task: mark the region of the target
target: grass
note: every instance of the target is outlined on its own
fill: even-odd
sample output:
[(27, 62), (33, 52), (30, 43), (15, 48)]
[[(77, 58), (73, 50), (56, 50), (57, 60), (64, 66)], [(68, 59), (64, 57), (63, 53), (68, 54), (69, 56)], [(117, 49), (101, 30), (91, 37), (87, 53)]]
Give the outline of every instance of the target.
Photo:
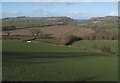
[(76, 48), (72, 48), (56, 46), (48, 45), (49, 44), (37, 43), (39, 44), (27, 43), (18, 41), (4, 40), (3, 43), (3, 80), (19, 81), (69, 81), (91, 81), (89, 80), (96, 81), (117, 81), (118, 71), (118, 62), (117, 57), (109, 56), (105, 54), (93, 53), (94, 52), (81, 51), (80, 49)]
[(118, 41), (116, 40), (83, 40), (76, 42), (72, 44), (72, 46), (82, 48), (80, 49), (90, 48), (94, 45), (101, 46), (107, 46), (112, 48), (118, 52)]
[(18, 36), (18, 38), (22, 39), (20, 40), (32, 39), (34, 37), (30, 36)]
[(118, 33), (118, 28), (113, 28), (111, 29), (110, 30), (116, 33)]
[(39, 39), (35, 40), (35, 41), (48, 43), (55, 44), (60, 44), (61, 42), (61, 40), (59, 39), (53, 38), (49, 39), (50, 38), (46, 39)]
[(54, 46), (47, 44), (39, 42), (41, 43), (29, 43), (23, 42), (16, 40), (13, 41), (9, 40), (4, 40), (3, 43), (3, 53), (4, 51), (7, 52), (79, 52), (80, 50), (79, 49), (69, 48), (61, 46), (62, 47), (58, 46)]

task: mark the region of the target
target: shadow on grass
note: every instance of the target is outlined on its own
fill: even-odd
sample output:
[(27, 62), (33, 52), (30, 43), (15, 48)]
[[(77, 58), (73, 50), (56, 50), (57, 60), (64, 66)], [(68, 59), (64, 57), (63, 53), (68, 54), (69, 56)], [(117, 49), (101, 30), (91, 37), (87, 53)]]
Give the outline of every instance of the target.
[(102, 76), (98, 76), (94, 75), (96, 76), (86, 77), (85, 79), (81, 80), (80, 79), (81, 83), (85, 83), (90, 81), (91, 80), (97, 79), (98, 78)]
[[(53, 52), (54, 53), (50, 52), (3, 52), (3, 64), (5, 64), (7, 66), (11, 66), (11, 65), (15, 66), (22, 65), (37, 64), (45, 64), (54, 63), (62, 61), (62, 59), (75, 58), (79, 58), (81, 59), (86, 58), (92, 56), (96, 56), (100, 54), (93, 53), (81, 52), (71, 53), (73, 52), (69, 53), (71, 52), (67, 53), (65, 53), (55, 52), (57, 53)], [(10, 63), (12, 64), (9, 64)]]
[[(80, 52), (72, 53), (74, 52), (69, 53), (71, 52), (67, 53), (58, 53), (52, 52), (54, 53), (50, 52), (3, 52), (3, 63), (5, 66), (11, 66), (9, 67), (7, 68), (13, 68), (14, 70), (14, 67), (10, 67), (13, 66), (18, 66), (16, 67), (23, 66), (29, 65), (27, 67), (32, 64), (36, 64), (34, 65), (41, 64), (45, 64), (58, 63), (63, 61), (61, 59), (75, 58), (79, 58), (82, 59), (88, 57), (88, 58), (92, 56), (100, 56), (101, 54), (94, 53), (88, 52)], [(87, 81), (96, 79), (100, 77), (101, 76), (94, 75), (96, 76), (93, 76), (87, 77), (81, 80), (80, 79), (80, 78), (76, 80), (79, 81), (82, 83), (86, 83)], [(20, 67), (23, 68), (25, 67)], [(74, 69), (74, 66), (73, 67)]]
[(80, 57), (93, 56), (103, 55), (101, 54), (89, 52), (70, 52), (66, 53), (65, 51), (65, 53), (59, 52), (3, 52), (2, 56), (3, 54), (3, 58), (16, 58), (14, 59), (21, 58), (29, 58), (27, 59), (32, 58), (57, 58), (55, 59), (60, 58), (69, 58)]

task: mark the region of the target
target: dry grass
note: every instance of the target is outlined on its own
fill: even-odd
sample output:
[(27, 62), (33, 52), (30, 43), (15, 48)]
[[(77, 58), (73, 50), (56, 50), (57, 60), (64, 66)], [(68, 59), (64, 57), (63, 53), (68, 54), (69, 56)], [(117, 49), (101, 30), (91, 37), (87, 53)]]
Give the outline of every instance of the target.
[[(47, 34), (51, 34), (52, 37), (56, 37), (57, 38), (62, 37), (66, 35), (71, 35), (83, 37), (92, 33), (94, 33), (94, 31), (92, 29), (86, 28), (76, 26), (62, 25), (57, 26), (59, 25), (57, 25), (55, 26), (42, 27), (38, 27), (30, 28), (22, 29), (11, 31), (11, 35), (32, 35), (31, 30), (35, 29), (40, 30), (43, 32), (41, 33)], [(5, 35), (5, 32), (3, 32), (3, 35)]]

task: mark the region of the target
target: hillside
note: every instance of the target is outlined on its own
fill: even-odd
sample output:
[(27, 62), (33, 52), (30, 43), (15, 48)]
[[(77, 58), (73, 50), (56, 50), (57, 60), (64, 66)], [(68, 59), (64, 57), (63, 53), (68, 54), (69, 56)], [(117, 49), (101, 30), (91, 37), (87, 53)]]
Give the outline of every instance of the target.
[[(28, 28), (15, 30), (11, 31), (11, 35), (27, 35), (32, 36), (32, 31), (36, 30), (40, 31), (38, 30), (42, 31), (43, 34), (50, 34), (51, 37), (60, 38), (58, 37), (63, 37), (67, 35), (74, 35), (80, 37), (78, 36), (83, 37), (84, 37), (88, 35), (89, 35), (95, 31), (93, 30), (88, 28), (80, 27), (73, 26), (69, 25), (56, 25), (54, 26), (50, 26), (42, 27), (38, 27)], [(7, 32), (3, 31), (3, 35), (7, 34), (5, 33)]]
[(23, 28), (38, 27), (45, 26), (58, 25), (62, 25), (67, 24), (71, 22), (74, 22), (75, 20), (71, 18), (67, 17), (27, 17), (23, 16), (21, 17), (17, 17), (11, 18), (13, 17), (9, 18), (6, 18), (2, 19), (2, 21), (3, 27), (10, 26), (8, 27), (15, 26), (17, 28)]
[(20, 17), (15, 17), (3, 18), (2, 21), (3, 30), (6, 30), (6, 27), (12, 30), (13, 29), (16, 27), (17, 28), (25, 28), (38, 27), (42, 27), (56, 25), (71, 25), (83, 27), (90, 28), (111, 28), (113, 29), (118, 28), (118, 18), (117, 16), (113, 16), (99, 17), (92, 17), (91, 19), (85, 20), (77, 20), (67, 17), (63, 16), (59, 17), (28, 17), (22, 16)]
[(92, 17), (91, 19), (87, 20), (86, 20), (79, 22), (80, 23), (76, 25), (78, 26), (82, 26), (90, 28), (118, 28), (118, 17), (116, 16), (108, 16), (104, 17)]

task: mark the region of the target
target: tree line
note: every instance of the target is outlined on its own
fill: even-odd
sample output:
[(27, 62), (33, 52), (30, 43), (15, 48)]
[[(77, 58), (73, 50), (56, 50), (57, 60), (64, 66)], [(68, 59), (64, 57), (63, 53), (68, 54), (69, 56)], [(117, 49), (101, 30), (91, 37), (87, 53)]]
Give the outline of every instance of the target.
[[(111, 31), (108, 29), (94, 29), (94, 33), (92, 33), (88, 35), (84, 35), (84, 37), (80, 36), (70, 35), (72, 34), (66, 34), (60, 38), (61, 42), (61, 45), (69, 45), (76, 41), (81, 40), (117, 40), (118, 38), (118, 33)], [(42, 30), (38, 29), (31, 29), (29, 33), (30, 33), (33, 38), (38, 38), (36, 39), (45, 38), (51, 38), (51, 34), (45, 34)], [(6, 35), (10, 36), (12, 32), (11, 33), (10, 29), (6, 29), (5, 33), (6, 31)]]

